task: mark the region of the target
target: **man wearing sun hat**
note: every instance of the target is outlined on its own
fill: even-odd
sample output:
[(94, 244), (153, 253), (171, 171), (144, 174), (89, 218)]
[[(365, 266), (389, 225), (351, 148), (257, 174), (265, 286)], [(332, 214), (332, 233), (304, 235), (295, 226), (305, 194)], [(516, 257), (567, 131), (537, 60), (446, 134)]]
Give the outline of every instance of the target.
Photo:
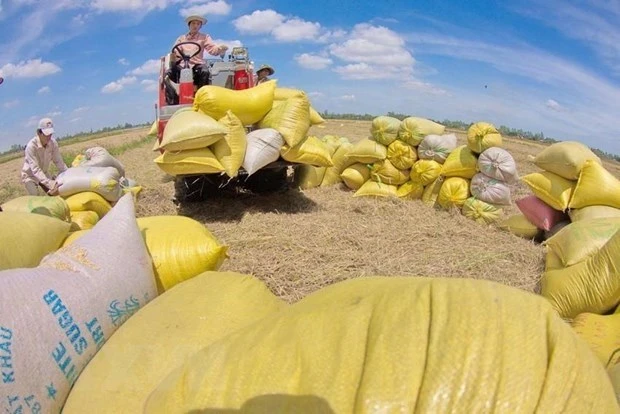
[(36, 131), (37, 135), (30, 140), (25, 149), (25, 161), (21, 173), (22, 181), (29, 195), (39, 195), (39, 187), (50, 195), (58, 195), (58, 185), (49, 170), (52, 162), (56, 165), (59, 173), (66, 171), (67, 167), (60, 154), (58, 143), (52, 137), (55, 131), (53, 121), (49, 118), (43, 118), (38, 122), (38, 126)]
[(275, 71), (270, 65), (264, 64), (259, 67), (259, 68), (256, 73), (257, 77), (256, 82), (255, 82), (257, 85), (265, 82), (269, 80), (269, 76), (274, 75)]
[[(209, 80), (209, 71), (204, 59), (204, 53), (205, 51), (211, 55), (216, 56), (218, 55), (223, 56), (228, 48), (226, 45), (219, 45), (215, 44), (209, 35), (199, 32), (203, 25), (207, 23), (207, 19), (198, 15), (189, 15), (184, 19), (189, 29), (188, 33), (182, 35), (177, 38), (173, 47), (184, 42), (193, 42), (198, 43), (201, 47), (199, 53), (190, 59), (189, 64), (193, 70), (194, 82), (197, 88), (207, 84)], [(169, 72), (168, 76), (173, 82), (178, 82), (183, 63), (180, 55), (175, 51), (174, 53), (177, 59), (176, 63)], [(196, 53), (196, 45), (188, 45), (178, 46), (186, 56)]]

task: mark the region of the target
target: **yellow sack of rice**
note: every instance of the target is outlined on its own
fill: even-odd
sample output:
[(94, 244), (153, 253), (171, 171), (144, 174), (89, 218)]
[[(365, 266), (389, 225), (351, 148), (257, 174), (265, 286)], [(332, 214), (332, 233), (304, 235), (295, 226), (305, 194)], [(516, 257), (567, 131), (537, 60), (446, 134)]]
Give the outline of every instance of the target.
[(365, 183), (370, 179), (370, 168), (367, 164), (359, 163), (355, 163), (344, 169), (341, 175), (342, 180), (347, 187), (353, 190), (358, 190)]
[(166, 151), (153, 161), (165, 172), (173, 176), (181, 175), (202, 174), (225, 172), (224, 168), (213, 153), (209, 148), (204, 148), (200, 149), (195, 149), (176, 152)]
[(328, 146), (321, 140), (314, 136), (308, 136), (295, 146), (291, 147), (285, 144), (280, 150), (280, 154), (283, 159), (290, 162), (312, 165), (319, 167), (329, 167), (333, 166)]
[(332, 155), (333, 156), (335, 152), (340, 146), (344, 141), (339, 137), (334, 135), (326, 135), (321, 138), (321, 140), (329, 147), (330, 151), (330, 155)]
[(426, 186), (436, 180), (440, 175), (442, 168), (441, 164), (434, 160), (419, 160), (414, 163), (410, 172), (410, 180), (419, 182), (423, 185)]
[(227, 128), (223, 125), (219, 124), (215, 119), (200, 112), (192, 111), (182, 111), (174, 114), (167, 123), (159, 148), (170, 151), (175, 151), (204, 148), (216, 142), (224, 137), (227, 132)]
[(469, 184), (469, 180), (459, 177), (450, 177), (445, 179), (440, 189), (437, 200), (438, 204), (445, 209), (449, 209), (454, 207), (461, 208), (470, 195)]
[(85, 230), (92, 229), (98, 222), (100, 218), (96, 212), (92, 211), (71, 211), (70, 216), (71, 217), (72, 231), (81, 230)]
[[(292, 97), (306, 96), (305, 92), (301, 90), (289, 88), (284, 88), (276, 87), (274, 94), (274, 101), (285, 100)], [(309, 117), (311, 125), (318, 125), (324, 123), (325, 121), (317, 111), (310, 104), (309, 109)]]
[(586, 259), (572, 266), (562, 269), (547, 271), (543, 274), (541, 294), (547, 297), (562, 316), (566, 318), (572, 318), (581, 313), (590, 313), (603, 314), (615, 308), (620, 301), (620, 243), (620, 232), (617, 233), (597, 252)]
[(387, 158), (397, 169), (403, 170), (410, 169), (413, 165), (418, 159), (417, 152), (415, 148), (408, 144), (407, 144), (400, 140), (394, 140), (387, 148)]
[(590, 160), (598, 164), (602, 164), (600, 158), (590, 150), (590, 148), (580, 142), (572, 141), (559, 142), (554, 143), (543, 150), (536, 155), (533, 161), (535, 165), (542, 169), (553, 173), (570, 180), (577, 180), (582, 169), (586, 161)]
[(463, 145), (458, 147), (449, 153), (442, 166), (441, 171), (441, 175), (448, 177), (459, 177), (467, 179), (471, 179), (477, 172), (478, 159), (475, 153), (472, 152), (467, 146)]
[(153, 122), (147, 134), (147, 136), (157, 136), (158, 132), (158, 124), (157, 120)]
[(464, 203), (461, 210), (464, 216), (479, 223), (486, 224), (492, 224), (498, 222), (503, 212), (502, 209), (470, 196)]
[(287, 145), (291, 147), (295, 147), (304, 140), (310, 127), (309, 114), (308, 110), (309, 106), (309, 101), (305, 95), (302, 97), (293, 97), (283, 101), (278, 101), (274, 102), (273, 108), (261, 119), (258, 125), (260, 129), (271, 128), (277, 130), (283, 137)]
[(605, 218), (601, 219), (595, 219), (585, 220), (569, 224), (562, 229), (557, 233), (543, 242), (546, 247), (546, 269), (551, 270), (557, 268), (562, 268), (574, 265), (593, 255), (608, 242), (615, 233), (620, 230), (620, 218)]
[(65, 199), (70, 211), (95, 211), (101, 220), (111, 209), (111, 205), (107, 200), (97, 193), (88, 191), (86, 192), (81, 192), (70, 196)]
[(569, 208), (573, 209), (577, 209), (594, 205), (604, 205), (616, 208), (620, 208), (620, 181), (600, 164), (592, 160), (588, 160), (584, 162), (576, 187), (575, 187), (569, 203)]
[(304, 164), (296, 167), (294, 177), (294, 185), (302, 189), (303, 190), (317, 187), (321, 185), (324, 176), (327, 169), (326, 167), (316, 167), (312, 165)]
[(197, 351), (226, 336), (269, 315), (284, 309), (286, 305), (272, 294), (264, 284), (254, 277), (231, 272), (206, 272), (193, 279), (189, 280), (162, 294), (129, 319), (104, 345), (83, 371), (74, 386), (63, 408), (63, 414), (80, 413), (93, 410), (101, 414), (140, 413), (150, 393), (169, 373)]
[(237, 176), (239, 169), (242, 165), (245, 155), (247, 143), (245, 127), (237, 116), (232, 111), (228, 111), (224, 117), (217, 121), (226, 128), (227, 132), (223, 138), (211, 145), (211, 150), (224, 169), (227, 175), (231, 178)]
[(409, 180), (409, 170), (400, 170), (394, 167), (388, 159), (375, 162), (370, 168), (370, 178), (375, 181), (398, 186), (399, 185), (403, 184)]
[(473, 124), (468, 128), (467, 135), (467, 145), (473, 152), (479, 154), (491, 147), (502, 147), (502, 137), (498, 130), (492, 124), (485, 122), (478, 122)]
[(511, 215), (511, 216), (501, 222), (499, 226), (502, 229), (518, 236), (528, 239), (532, 239), (540, 234), (540, 229), (537, 228), (537, 226), (530, 222), (522, 213)]
[(528, 174), (520, 178), (531, 190), (537, 197), (555, 209), (560, 211), (564, 211), (568, 208), (576, 183), (551, 172), (543, 171)]
[(598, 218), (615, 218), (620, 217), (620, 209), (612, 207), (601, 205), (594, 205), (590, 206), (577, 209), (570, 209), (568, 212), (571, 222), (577, 222), (583, 220)]
[(615, 314), (609, 315), (599, 315), (591, 313), (584, 313), (580, 314), (572, 320), (571, 324), (577, 335), (587, 342), (601, 362), (607, 369), (620, 363), (620, 314), (617, 309)]
[(415, 147), (419, 145), (426, 135), (442, 135), (445, 130), (445, 126), (425, 118), (415, 117), (407, 117), (401, 121), (398, 134), (398, 139), (410, 145)]
[(401, 121), (399, 119), (387, 116), (378, 116), (373, 119), (370, 128), (372, 139), (386, 146), (388, 146), (397, 139), (397, 135), (399, 130)]
[(396, 197), (397, 186), (393, 185), (387, 184), (377, 182), (372, 180), (368, 180), (354, 193), (354, 197), (366, 196), (379, 197)]
[(620, 364), (616, 364), (611, 366), (611, 367), (607, 369), (607, 372), (611, 381), (616, 397), (617, 401), (620, 406)]
[(80, 154), (76, 155), (71, 164), (71, 167), (75, 167), (80, 166), (85, 160), (86, 162), (86, 158), (84, 154)]
[(218, 270), (227, 257), (228, 247), (220, 243), (218, 239), (201, 223), (188, 217), (178, 216), (153, 216), (137, 218), (138, 225), (144, 238), (147, 249), (152, 258), (158, 289), (160, 293), (182, 282), (206, 271)]
[(387, 147), (373, 140), (367, 139), (362, 139), (354, 144), (346, 156), (347, 159), (356, 162), (367, 164), (369, 164), (386, 159), (387, 155)]
[(424, 186), (419, 182), (410, 180), (405, 183), (399, 186), (397, 190), (397, 195), (399, 198), (412, 200), (417, 199), (421, 199), (424, 191)]
[(341, 142), (340, 144), (332, 156), (333, 166), (327, 168), (325, 175), (321, 183), (321, 186), (331, 186), (343, 182), (340, 176), (343, 170), (356, 162), (346, 156), (353, 147), (353, 144), (349, 142)]
[(422, 195), (422, 201), (426, 204), (434, 206), (437, 201), (441, 187), (445, 178), (440, 176), (429, 184), (425, 186), (424, 191)]
[(227, 336), (195, 353), (167, 376), (151, 394), (144, 407), (144, 413), (197, 413), (201, 412), (304, 413), (496, 413), (615, 413), (619, 410), (611, 383), (604, 369), (587, 346), (541, 297), (493, 282), (475, 280), (404, 277), (363, 277), (334, 284), (310, 295), (286, 309), (268, 316)]
[(1, 205), (0, 204), (0, 209), (5, 212), (21, 212), (39, 214), (56, 218), (60, 220), (70, 222), (70, 209), (65, 199), (57, 196), (52, 197), (48, 196), (21, 196), (10, 200)]
[(233, 90), (222, 87), (211, 85), (203, 86), (196, 92), (193, 105), (194, 110), (198, 110), (215, 119), (219, 119), (225, 116), (228, 110), (231, 110), (241, 121), (245, 125), (251, 125), (258, 122), (271, 110), (274, 100), (274, 92), (277, 83), (275, 79), (244, 90)]
[(70, 226), (68, 222), (44, 215), (21, 212), (6, 211), (8, 212), (0, 212), (0, 270), (20, 268), (30, 268), (38, 266), (43, 257), (59, 248), (70, 230)]

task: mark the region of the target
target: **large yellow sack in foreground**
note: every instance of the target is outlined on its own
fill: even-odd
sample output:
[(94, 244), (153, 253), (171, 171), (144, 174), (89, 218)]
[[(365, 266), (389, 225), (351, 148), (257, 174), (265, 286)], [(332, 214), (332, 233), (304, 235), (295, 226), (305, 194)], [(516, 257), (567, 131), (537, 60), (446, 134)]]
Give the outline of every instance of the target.
[(153, 122), (147, 134), (147, 136), (156, 136), (158, 133), (158, 124), (157, 120)]
[(613, 207), (597, 205), (590, 206), (578, 209), (570, 209), (568, 212), (571, 222), (577, 222), (583, 220), (598, 218), (615, 218), (620, 217), (620, 209), (615, 208)]
[(109, 202), (99, 194), (94, 192), (81, 192), (67, 197), (66, 201), (70, 211), (93, 211), (98, 214), (99, 218), (103, 218), (112, 208)]
[(209, 148), (196, 149), (174, 152), (167, 151), (157, 157), (154, 161), (163, 171), (173, 176), (182, 175), (218, 173), (223, 172), (224, 168), (213, 153)]
[(450, 177), (445, 179), (440, 189), (437, 200), (438, 204), (445, 209), (449, 209), (453, 207), (461, 208), (470, 195), (470, 189), (469, 180), (459, 177)]
[(251, 125), (256, 123), (262, 119), (271, 109), (274, 101), (274, 92), (277, 83), (274, 79), (245, 90), (233, 90), (222, 87), (211, 85), (201, 87), (196, 93), (194, 100), (193, 106), (195, 110), (199, 110), (215, 119), (221, 119), (229, 109), (239, 118), (244, 125)]
[(342, 180), (348, 188), (354, 190), (358, 190), (365, 183), (370, 179), (370, 169), (368, 165), (361, 163), (356, 163), (344, 169), (341, 175)]
[(309, 109), (309, 102), (306, 96), (301, 97), (293, 97), (283, 101), (274, 102), (273, 108), (261, 119), (258, 125), (260, 129), (273, 128), (279, 132), (290, 147), (294, 147), (303, 141), (306, 136), (310, 125), (308, 107)]
[(540, 233), (540, 229), (536, 228), (538, 227), (532, 223), (521, 213), (517, 213), (509, 217), (501, 222), (499, 226), (502, 229), (521, 237), (528, 239), (533, 239)]
[(589, 149), (590, 148), (580, 142), (572, 141), (556, 142), (546, 148), (536, 155), (533, 161), (535, 165), (542, 169), (553, 173), (570, 180), (577, 180), (584, 165), (587, 160), (591, 160), (601, 165), (601, 159)]
[(213, 118), (202, 113), (190, 110), (175, 113), (168, 122), (164, 131), (162, 141), (158, 147), (170, 151), (175, 151), (204, 148), (216, 142), (224, 137), (227, 132), (227, 128), (219, 123)]
[(368, 196), (375, 197), (397, 197), (397, 187), (394, 185), (386, 184), (377, 182), (372, 180), (368, 180), (354, 193), (354, 197)]
[(471, 179), (478, 171), (478, 159), (476, 156), (467, 146), (463, 145), (458, 147), (448, 155), (441, 168), (441, 175), (448, 177), (459, 177), (467, 179)]
[(417, 117), (407, 117), (401, 122), (398, 134), (398, 139), (412, 146), (418, 146), (425, 136), (430, 135), (442, 135), (445, 130), (445, 126), (437, 123), (428, 119)]
[(45, 196), (22, 196), (9, 200), (0, 206), (1, 210), (5, 212), (19, 212), (39, 214), (56, 218), (60, 220), (70, 222), (70, 209), (66, 201), (61, 197), (57, 196), (53, 197)]
[(345, 281), (322, 289), (279, 313), (268, 316), (202, 349), (171, 373), (151, 394), (144, 408), (145, 413), (229, 412), (354, 413), (386, 412), (405, 413), (488, 413), (499, 412), (522, 413), (618, 413), (619, 409), (607, 373), (587, 346), (541, 297), (493, 282), (475, 280), (399, 277), (367, 277)]
[(366, 164), (369, 164), (386, 159), (387, 155), (387, 147), (373, 140), (367, 139), (362, 139), (354, 144), (345, 157), (353, 162), (358, 162)]
[(227, 175), (231, 178), (237, 176), (239, 169), (242, 165), (245, 155), (247, 143), (245, 127), (237, 116), (232, 111), (228, 111), (226, 115), (217, 121), (228, 130), (224, 138), (214, 143), (211, 147), (212, 152), (223, 167)]
[(551, 172), (544, 171), (527, 174), (520, 179), (531, 189), (534, 195), (555, 209), (560, 211), (564, 211), (568, 208), (575, 186), (575, 182), (564, 178)]
[(88, 411), (104, 414), (131, 413), (140, 413), (151, 391), (175, 368), (180, 365), (195, 352), (223, 337), (284, 308), (285, 304), (277, 298), (256, 278), (231, 272), (206, 272), (193, 279), (185, 282), (156, 298), (125, 323), (105, 344), (87, 366), (72, 389), (63, 409), (64, 414)]
[(571, 323), (572, 327), (579, 336), (586, 341), (604, 366), (608, 368), (620, 363), (620, 314), (616, 313), (612, 315), (599, 315), (591, 313), (584, 313), (577, 316)]
[(99, 221), (99, 216), (96, 212), (92, 211), (73, 211), (70, 213), (71, 219), (71, 231), (75, 231), (92, 229)]
[(470, 197), (465, 202), (462, 207), (462, 214), (466, 217), (471, 219), (479, 223), (490, 224), (497, 222), (501, 217), (503, 210), (497, 207), (476, 198)]
[(473, 124), (468, 128), (467, 135), (467, 144), (472, 152), (479, 154), (491, 147), (502, 147), (502, 137), (498, 130), (492, 124), (485, 122), (478, 122)]
[(319, 167), (329, 167), (333, 166), (328, 146), (325, 143), (314, 136), (308, 136), (295, 146), (284, 145), (280, 150), (280, 154), (283, 159), (290, 162), (313, 165)]
[[(274, 92), (274, 101), (285, 100), (292, 97), (306, 96), (305, 92), (301, 90), (289, 88), (285, 88), (277, 87)], [(309, 109), (309, 117), (311, 125), (318, 125), (324, 123), (325, 121), (317, 111), (310, 104)]]
[(596, 253), (585, 260), (573, 266), (562, 269), (544, 272), (541, 282), (541, 294), (547, 298), (563, 317), (572, 318), (581, 313), (590, 313), (603, 314), (615, 308), (620, 301), (620, 230)]
[(70, 226), (68, 222), (44, 215), (20, 212), (0, 212), (0, 270), (19, 268), (30, 268), (38, 266), (42, 258), (48, 254), (57, 250), (69, 232)]
[(332, 156), (333, 166), (327, 168), (325, 175), (321, 183), (321, 186), (328, 186), (340, 183), (342, 180), (340, 176), (343, 170), (356, 162), (346, 156), (353, 147), (353, 144), (349, 142), (342, 142), (335, 151)]
[(600, 164), (591, 160), (586, 160), (583, 166), (576, 186), (573, 192), (568, 206), (572, 209), (577, 209), (595, 205), (604, 205), (616, 208), (620, 208), (620, 181)]

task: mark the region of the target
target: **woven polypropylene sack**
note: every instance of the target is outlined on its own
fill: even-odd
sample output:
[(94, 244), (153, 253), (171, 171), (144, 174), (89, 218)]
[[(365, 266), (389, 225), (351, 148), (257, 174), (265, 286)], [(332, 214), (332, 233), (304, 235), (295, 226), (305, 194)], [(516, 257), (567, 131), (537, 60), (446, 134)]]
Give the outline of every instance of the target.
[(442, 165), (438, 162), (434, 160), (417, 160), (413, 165), (410, 171), (410, 180), (419, 182), (425, 186), (429, 185), (439, 177), (441, 173)]
[(193, 279), (182, 283), (158, 297), (137, 313), (111, 337), (82, 373), (71, 392), (63, 410), (64, 414), (83, 413), (85, 409), (93, 409), (100, 414), (134, 413), (141, 412), (148, 395), (165, 377), (168, 373), (181, 364), (195, 352), (215, 341), (271, 314), (285, 308), (285, 304), (271, 293), (262, 282), (252, 276), (229, 272), (206, 272)]
[(178, 152), (166, 151), (157, 157), (154, 161), (164, 172), (173, 176), (182, 175), (218, 173), (225, 171), (224, 167), (209, 148), (202, 148), (179, 151)]
[(511, 204), (511, 191), (509, 186), (505, 183), (489, 177), (481, 173), (476, 173), (471, 180), (471, 194), (475, 197), (490, 204), (497, 205), (507, 205)]
[(536, 225), (537, 228), (547, 231), (551, 230), (555, 225), (567, 219), (567, 215), (563, 212), (553, 208), (534, 195), (529, 195), (514, 201), (520, 211), (527, 217), (529, 221)]
[(371, 164), (377, 161), (380, 161), (387, 158), (387, 147), (373, 140), (367, 139), (362, 139), (354, 144), (345, 157), (352, 162), (358, 162), (366, 164)]
[(232, 111), (228, 111), (226, 115), (217, 121), (228, 130), (224, 138), (211, 145), (211, 150), (215, 156), (222, 165), (227, 175), (231, 178), (237, 176), (239, 168), (241, 167), (244, 159), (247, 146), (246, 132), (244, 126), (237, 116)]
[(458, 177), (467, 179), (471, 179), (478, 171), (478, 159), (475, 153), (474, 153), (466, 146), (460, 146), (450, 152), (450, 153), (442, 164), (441, 175), (448, 177)]
[(417, 151), (418, 157), (423, 160), (434, 160), (442, 164), (443, 164), (450, 153), (456, 149), (457, 145), (457, 138), (455, 134), (448, 134), (444, 135), (427, 135), (418, 146)]
[(410, 180), (405, 183), (399, 186), (397, 190), (397, 197), (404, 199), (421, 199), (424, 192), (424, 186), (419, 182)]
[(511, 184), (516, 182), (518, 178), (516, 163), (514, 159), (510, 153), (504, 149), (497, 147), (490, 147), (481, 153), (478, 158), (478, 170), (489, 177)]
[(410, 170), (400, 170), (394, 167), (394, 165), (387, 159), (385, 159), (374, 163), (370, 168), (370, 178), (375, 181), (398, 186), (399, 185), (403, 184), (409, 180)]
[(117, 169), (113, 167), (83, 167), (73, 167), (66, 170), (57, 177), (57, 181), (59, 185), (59, 193), (63, 198), (82, 192), (91, 191), (97, 193), (110, 202), (116, 202), (123, 194), (120, 184), (120, 175)]
[(71, 217), (72, 231), (86, 230), (91, 229), (97, 224), (99, 220), (99, 216), (96, 212), (92, 211), (71, 211)]
[(591, 313), (584, 313), (577, 316), (571, 323), (572, 327), (579, 336), (586, 341), (604, 366), (608, 368), (620, 363), (620, 342), (619, 338), (620, 330), (620, 314), (616, 313), (612, 315), (599, 315)]
[(360, 163), (355, 163), (350, 166), (344, 169), (341, 175), (342, 180), (347, 187), (353, 190), (358, 190), (366, 182), (370, 179), (370, 170), (367, 164)]
[(101, 147), (92, 147), (85, 150), (85, 160), (82, 161), (80, 165), (82, 166), (105, 167), (112, 167), (117, 169), (121, 177), (125, 177), (125, 169), (122, 163), (117, 159), (110, 154), (105, 148)]
[(572, 209), (568, 211), (569, 216), (572, 222), (578, 222), (578, 221), (596, 218), (615, 218), (620, 217), (620, 209), (612, 207), (599, 205), (595, 205), (577, 209)]
[(540, 229), (537, 228), (535, 224), (531, 223), (526, 216), (521, 213), (517, 213), (510, 216), (501, 222), (499, 226), (500, 228), (518, 236), (528, 239), (532, 239), (540, 234)]
[(571, 197), (568, 207), (572, 209), (577, 209), (595, 205), (604, 205), (616, 208), (620, 208), (620, 180), (613, 175), (598, 163), (592, 160), (586, 160), (582, 168), (580, 175)]
[(413, 165), (418, 159), (417, 152), (415, 148), (408, 144), (400, 140), (396, 140), (390, 144), (387, 149), (387, 158), (397, 169), (403, 170), (410, 169)]
[(178, 151), (204, 148), (224, 138), (227, 132), (227, 128), (223, 125), (219, 124), (215, 119), (201, 112), (193, 111), (189, 110), (175, 113), (170, 119), (166, 125), (159, 148), (170, 151)]
[(1, 412), (26, 412), (59, 413), (71, 387), (89, 361), (117, 329), (129, 318), (157, 295), (151, 262), (136, 223), (134, 207), (131, 196), (127, 195), (87, 234), (71, 245), (46, 256), (37, 268), (0, 271), (2, 285), (0, 292), (0, 354), (3, 359), (0, 406)]
[(465, 201), (462, 207), (462, 214), (466, 217), (480, 223), (489, 224), (498, 222), (503, 212), (502, 209), (478, 199), (471, 197)]
[(246, 135), (247, 145), (245, 156), (242, 165), (249, 176), (268, 164), (277, 160), (280, 156), (280, 149), (284, 144), (284, 140), (282, 136), (277, 130), (270, 128), (265, 128), (252, 131)]
[(397, 135), (400, 127), (401, 121), (397, 118), (386, 116), (378, 116), (373, 119), (371, 124), (370, 131), (372, 139), (386, 146), (388, 146), (397, 139)]
[(377, 182), (372, 180), (368, 180), (354, 193), (354, 197), (368, 196), (373, 197), (396, 197), (397, 187), (394, 185), (386, 184)]
[(470, 181), (464, 178), (458, 177), (450, 177), (445, 179), (440, 189), (437, 200), (438, 204), (445, 209), (449, 209), (454, 207), (461, 208), (470, 195)]
[(22, 196), (10, 200), (1, 205), (0, 207), (3, 212), (24, 212), (44, 215), (66, 221), (70, 221), (70, 208), (67, 203), (62, 197), (36, 196)]
[(93, 192), (88, 191), (78, 193), (71, 196), (67, 197), (66, 202), (71, 212), (72, 211), (93, 211), (98, 214), (99, 218), (103, 218), (112, 208), (109, 202), (100, 195)]
[(508, 412), (513, 413), (545, 413), (568, 412), (615, 413), (619, 411), (611, 384), (604, 369), (587, 346), (541, 297), (493, 282), (475, 280), (399, 277), (368, 277), (345, 281), (320, 290), (281, 312), (267, 317), (204, 348), (171, 373), (151, 394), (145, 406), (145, 413), (170, 413), (238, 410), (242, 412), (298, 412), (351, 413), (355, 412), (478, 413)]
[(328, 186), (337, 184), (342, 182), (341, 175), (346, 168), (355, 163), (355, 161), (347, 157), (348, 152), (353, 148), (353, 144), (349, 142), (341, 142), (331, 157), (333, 166), (327, 168), (323, 179), (320, 186)]
[(498, 130), (492, 124), (485, 122), (478, 122), (473, 124), (468, 128), (467, 135), (467, 145), (473, 152), (479, 154), (492, 147), (502, 147), (502, 137)]
[(309, 101), (305, 95), (301, 97), (293, 97), (283, 101), (275, 101), (273, 107), (258, 123), (259, 128), (263, 129), (268, 128), (272, 128), (281, 133), (285, 141), (290, 147), (294, 147), (300, 143), (307, 135), (308, 130), (310, 126), (309, 115)]
[(331, 167), (333, 164), (328, 145), (314, 136), (308, 136), (294, 147), (291, 147), (285, 144), (280, 150), (280, 154), (283, 159), (290, 162), (312, 165), (320, 167)]
[(320, 186), (323, 180), (327, 167), (317, 167), (310, 165), (299, 165), (295, 170), (294, 177), (294, 185), (302, 189), (303, 190), (313, 188)]
[(425, 136), (430, 135), (439, 135), (443, 134), (445, 130), (445, 126), (437, 123), (428, 119), (417, 117), (408, 117), (402, 120), (398, 134), (398, 139), (414, 147), (418, 146)]
[(576, 182), (564, 178), (556, 174), (545, 171), (540, 172), (536, 172), (525, 175), (521, 179), (537, 197), (555, 209), (560, 211), (564, 211), (568, 208), (571, 197), (575, 188)]
[(591, 160), (601, 165), (601, 159), (595, 154), (585, 145), (576, 141), (556, 142), (549, 146), (536, 155), (533, 161), (535, 165), (544, 170), (553, 173), (570, 180), (577, 180), (582, 169), (586, 161)]

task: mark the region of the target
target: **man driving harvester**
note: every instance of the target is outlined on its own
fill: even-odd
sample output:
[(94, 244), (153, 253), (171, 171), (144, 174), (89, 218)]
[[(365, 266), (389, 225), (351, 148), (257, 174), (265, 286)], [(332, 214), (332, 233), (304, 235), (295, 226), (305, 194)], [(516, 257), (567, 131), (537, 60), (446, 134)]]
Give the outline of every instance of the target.
[[(208, 34), (201, 33), (200, 30), (207, 21), (204, 17), (196, 15), (189, 15), (185, 20), (189, 28), (189, 32), (177, 38), (173, 47), (173, 60), (175, 61), (164, 80), (166, 85), (167, 92), (167, 96), (173, 96), (175, 87), (170, 81), (178, 83), (183, 63), (183, 59), (181, 53), (187, 56), (191, 56), (189, 63), (190, 68), (192, 68), (194, 84), (196, 89), (202, 86), (209, 84), (209, 68), (204, 59), (204, 51), (214, 56), (223, 56), (228, 48), (226, 45), (216, 45)], [(171, 95), (168, 88), (171, 88)], [(200, 50), (197, 49), (199, 44)]]

